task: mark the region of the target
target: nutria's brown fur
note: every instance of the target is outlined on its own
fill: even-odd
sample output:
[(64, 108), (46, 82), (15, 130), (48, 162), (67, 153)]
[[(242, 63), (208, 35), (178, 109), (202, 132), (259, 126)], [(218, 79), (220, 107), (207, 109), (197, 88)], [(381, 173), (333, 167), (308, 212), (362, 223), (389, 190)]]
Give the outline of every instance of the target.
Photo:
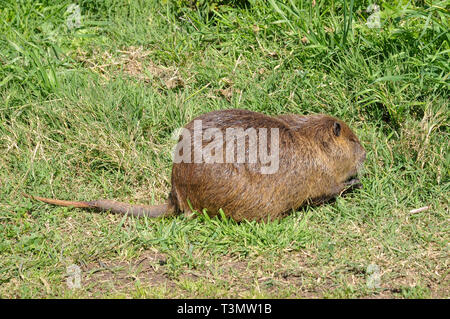
[[(360, 181), (354, 178), (365, 159), (365, 151), (355, 135), (345, 123), (335, 118), (325, 115), (300, 116), (291, 114), (272, 117), (245, 110), (233, 109), (212, 112), (204, 114), (195, 119), (202, 121), (202, 132), (209, 128), (218, 128), (224, 135), (227, 128), (257, 129), (268, 128), (267, 147), (271, 151), (271, 128), (277, 128), (279, 133), (279, 169), (272, 174), (262, 174), (260, 169), (262, 165), (259, 157), (256, 163), (204, 163), (174, 163), (172, 170), (172, 188), (166, 204), (153, 206), (131, 205), (108, 200), (101, 200), (89, 202), (78, 202), (64, 201), (28, 196), (51, 204), (111, 211), (115, 213), (126, 213), (136, 216), (144, 215), (149, 217), (166, 216), (182, 213), (191, 216), (192, 210), (200, 212), (205, 208), (210, 216), (216, 215), (221, 208), (226, 215), (238, 221), (245, 220), (262, 220), (278, 218), (307, 203), (319, 203), (337, 196), (350, 186), (356, 185)], [(185, 126), (192, 134), (194, 129), (194, 120)], [(248, 139), (245, 143), (246, 156), (248, 156)], [(203, 140), (203, 147), (207, 145), (208, 141)]]

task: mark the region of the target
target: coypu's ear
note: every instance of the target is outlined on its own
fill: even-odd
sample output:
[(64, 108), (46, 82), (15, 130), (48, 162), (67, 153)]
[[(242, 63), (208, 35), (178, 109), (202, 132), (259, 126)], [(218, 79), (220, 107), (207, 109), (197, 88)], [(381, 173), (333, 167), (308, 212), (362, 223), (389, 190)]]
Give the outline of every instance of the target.
[(334, 135), (338, 137), (340, 134), (341, 130), (341, 126), (339, 122), (334, 122), (333, 127), (333, 133), (336, 134)]

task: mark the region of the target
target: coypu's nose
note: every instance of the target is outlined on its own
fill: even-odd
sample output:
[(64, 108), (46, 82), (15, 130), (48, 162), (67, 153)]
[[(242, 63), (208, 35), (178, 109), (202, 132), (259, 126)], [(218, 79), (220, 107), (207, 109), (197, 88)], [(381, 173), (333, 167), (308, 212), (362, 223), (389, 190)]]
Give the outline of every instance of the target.
[(358, 143), (358, 147), (357, 154), (361, 154), (359, 160), (361, 161), (359, 162), (364, 162), (366, 159), (366, 152), (363, 146), (359, 144)]

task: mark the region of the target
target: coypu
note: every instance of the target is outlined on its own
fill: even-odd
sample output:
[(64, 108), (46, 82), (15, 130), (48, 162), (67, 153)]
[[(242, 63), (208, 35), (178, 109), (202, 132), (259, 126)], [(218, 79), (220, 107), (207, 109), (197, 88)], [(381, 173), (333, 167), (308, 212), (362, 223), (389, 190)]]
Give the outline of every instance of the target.
[[(330, 116), (321, 114), (305, 116), (291, 114), (271, 117), (260, 113), (237, 109), (210, 112), (201, 115), (186, 125), (177, 145), (175, 152), (179, 157), (182, 150), (184, 161), (174, 157), (171, 180), (172, 186), (167, 202), (161, 205), (133, 205), (107, 200), (82, 202), (64, 201), (26, 195), (31, 198), (55, 205), (94, 209), (116, 213), (153, 217), (174, 215), (182, 213), (188, 216), (206, 209), (209, 216), (216, 216), (221, 208), (225, 215), (237, 221), (272, 219), (280, 217), (308, 203), (316, 204), (326, 201), (339, 195), (348, 188), (360, 185), (358, 179), (354, 178), (365, 160), (366, 154), (357, 137), (344, 122)], [(217, 138), (210, 143), (213, 134), (226, 134), (226, 145), (231, 147), (230, 159), (215, 145), (224, 146), (223, 139)], [(229, 128), (244, 130), (248, 134), (240, 139), (230, 140), (227, 134)], [(260, 148), (251, 148), (251, 135), (259, 130)], [(263, 172), (263, 164), (268, 164), (269, 153), (274, 156), (271, 165), (276, 161), (273, 172), (267, 171)], [(196, 149), (206, 148), (209, 144), (209, 153), (196, 153)], [(243, 142), (240, 146), (244, 158), (238, 160), (239, 141)], [(181, 142), (183, 138), (192, 151), (184, 149)], [(252, 156), (252, 152), (260, 150), (260, 157)], [(198, 133), (206, 135), (196, 140), (196, 128)], [(263, 148), (267, 147), (265, 157), (261, 156)], [(261, 133), (267, 133), (271, 132), (264, 137)], [(193, 132), (195, 138), (190, 137)], [(215, 157), (216, 162), (210, 160)], [(201, 127), (195, 127), (200, 123)]]

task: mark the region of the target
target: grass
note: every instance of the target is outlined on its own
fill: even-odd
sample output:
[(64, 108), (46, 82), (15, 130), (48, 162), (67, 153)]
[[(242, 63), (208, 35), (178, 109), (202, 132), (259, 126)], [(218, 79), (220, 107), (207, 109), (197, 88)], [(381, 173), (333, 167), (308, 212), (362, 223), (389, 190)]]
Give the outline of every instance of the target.
[[(69, 1), (44, 1), (0, 1), (0, 298), (209, 298), (233, 297), (244, 298), (449, 298), (449, 290), (449, 83), (449, 7), (446, 1), (379, 1), (381, 29), (366, 27), (368, 1), (275, 1), (231, 1), (224, 3), (199, 1), (198, 8), (189, 1), (78, 1), (82, 16), (80, 28), (67, 28)], [(368, 152), (362, 189), (324, 205), (300, 209), (284, 219), (268, 223), (242, 222), (202, 217), (190, 221), (181, 217), (154, 220), (126, 218), (109, 214), (94, 214), (75, 209), (53, 207), (25, 199), (21, 192), (73, 200), (89, 200), (101, 197), (136, 203), (158, 203), (164, 201), (170, 188), (171, 150), (174, 145), (173, 132), (201, 113), (227, 108), (244, 108), (270, 114), (323, 112), (340, 117), (352, 127)], [(67, 267), (74, 264), (82, 269), (82, 286), (78, 289), (67, 288)], [(381, 269), (379, 287), (367, 286), (373, 263)], [(413, 214), (409, 210), (430, 205), (429, 210)]]

